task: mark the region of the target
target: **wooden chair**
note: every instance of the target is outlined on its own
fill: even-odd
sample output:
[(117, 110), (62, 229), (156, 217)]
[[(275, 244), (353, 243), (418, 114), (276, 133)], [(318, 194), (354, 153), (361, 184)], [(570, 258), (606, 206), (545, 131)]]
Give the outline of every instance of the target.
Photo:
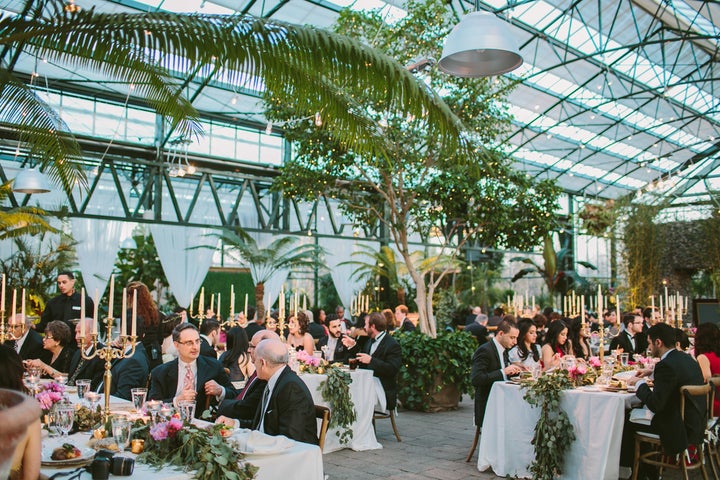
[(330, 416), (330, 410), (327, 406), (315, 405), (315, 414), (317, 419), (322, 419), (321, 423), (319, 435), (319, 444), (321, 451), (324, 449), (324, 445), (327, 431), (329, 426)]
[[(659, 467), (661, 476), (664, 468), (678, 469), (682, 472), (684, 480), (688, 480), (688, 470), (700, 469), (704, 480), (709, 480), (705, 466), (705, 454), (704, 441), (697, 445), (698, 451), (698, 460), (691, 462), (686, 462), (690, 457), (690, 453), (687, 449), (675, 456), (665, 455), (658, 435), (645, 432), (636, 432), (635, 437), (635, 448), (632, 480), (637, 480), (639, 464), (642, 463)], [(711, 384), (704, 385), (689, 385), (680, 387), (681, 403), (681, 418), (685, 418), (686, 397), (702, 397), (706, 407), (713, 408), (709, 403)], [(652, 448), (649, 452), (641, 453), (641, 444), (648, 444)], [(707, 425), (708, 414), (706, 412), (705, 425)]]
[(476, 428), (472, 445), (467, 457), (465, 461), (470, 462), (475, 451), (477, 447), (478, 442), (481, 431), (481, 427), (480, 426), (476, 426)]
[(391, 421), (392, 428), (398, 442), (402, 442), (401, 438), (398, 431), (395, 420), (395, 410), (393, 409), (388, 412), (374, 412), (372, 421), (374, 430), (375, 428), (375, 420), (384, 419), (390, 419)]
[(714, 400), (720, 387), (720, 376), (709, 377), (709, 383), (712, 387), (711, 390), (709, 403), (710, 407), (708, 426), (706, 432), (706, 439), (708, 452), (708, 456), (713, 473), (713, 475), (716, 480), (720, 479), (720, 417), (716, 417), (713, 412)]

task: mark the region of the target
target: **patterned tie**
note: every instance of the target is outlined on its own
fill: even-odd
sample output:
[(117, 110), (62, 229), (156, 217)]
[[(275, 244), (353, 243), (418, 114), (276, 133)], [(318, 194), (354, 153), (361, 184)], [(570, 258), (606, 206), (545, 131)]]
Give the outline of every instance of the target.
[(245, 386), (242, 390), (237, 396), (236, 399), (239, 400), (245, 399), (244, 398), (248, 391), (251, 385), (253, 384), (257, 377), (256, 373), (253, 373), (247, 381)]
[(186, 390), (195, 390), (195, 377), (189, 365), (186, 365), (186, 370), (184, 378), (184, 384), (183, 389)]
[(261, 413), (259, 421), (258, 430), (264, 433), (264, 418), (267, 408), (269, 402), (269, 398), (270, 392), (269, 388), (266, 384), (264, 391), (261, 405), (262, 405)]
[(81, 356), (80, 360), (72, 375), (68, 381), (68, 385), (70, 386), (74, 386), (76, 380), (86, 362), (85, 358)]
[(509, 352), (506, 348), (503, 352), (503, 359), (505, 366), (506, 366), (510, 365)]

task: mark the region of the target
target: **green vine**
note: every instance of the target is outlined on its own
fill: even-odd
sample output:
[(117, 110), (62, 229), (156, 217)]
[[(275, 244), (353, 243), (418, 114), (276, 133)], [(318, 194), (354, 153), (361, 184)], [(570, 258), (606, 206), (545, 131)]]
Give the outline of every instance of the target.
[(565, 457), (576, 437), (571, 423), (567, 414), (560, 406), (561, 394), (563, 390), (573, 388), (573, 384), (566, 371), (562, 370), (557, 370), (540, 377), (537, 381), (525, 383), (521, 386), (525, 391), (523, 398), (533, 407), (540, 407), (540, 416), (535, 426), (533, 441), (535, 457), (529, 468), (534, 480), (552, 480), (562, 474), (563, 466)]
[(353, 437), (352, 425), (356, 420), (357, 416), (353, 402), (350, 393), (349, 387), (352, 381), (349, 373), (338, 368), (328, 368), (326, 372), (328, 378), (322, 381), (320, 385), (322, 397), (328, 404), (331, 412), (329, 428), (336, 428), (338, 435), (341, 444), (347, 444)]

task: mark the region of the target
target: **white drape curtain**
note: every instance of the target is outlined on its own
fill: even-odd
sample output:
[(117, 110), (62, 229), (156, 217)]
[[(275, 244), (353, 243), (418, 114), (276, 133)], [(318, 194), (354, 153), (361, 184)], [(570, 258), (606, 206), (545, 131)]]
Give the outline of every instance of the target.
[[(266, 306), (267, 310), (278, 299), (281, 287), (286, 281), (289, 274), (289, 269), (282, 269), (269, 276), (269, 272), (261, 267), (250, 265), (245, 265), (250, 271), (254, 285), (258, 284), (261, 279), (266, 279), (264, 288), (265, 294), (264, 302), (269, 302)], [(259, 248), (266, 248), (275, 238), (274, 234), (256, 232), (251, 234), (256, 242)]]
[(208, 235), (214, 231), (213, 229), (169, 225), (151, 224), (150, 228), (164, 272), (167, 278), (172, 293), (180, 306), (188, 307), (194, 294), (198, 291), (211, 265), (213, 257), (219, 241), (216, 237)]
[(102, 295), (110, 279), (119, 248), (121, 237), (130, 229), (131, 231), (134, 225), (124, 221), (81, 218), (71, 218), (71, 224), (72, 236), (77, 243), (76, 250), (79, 265), (82, 275), (87, 294), (93, 299), (97, 289), (98, 296)]
[[(352, 297), (357, 294), (361, 287), (363, 282), (353, 277), (353, 273), (356, 267), (352, 265), (340, 265), (341, 263), (353, 260), (358, 260), (357, 256), (353, 257), (353, 253), (359, 250), (357, 241), (333, 238), (320, 238), (319, 243), (325, 250), (326, 265), (330, 272), (335, 286), (342, 303), (348, 315)], [(377, 249), (379, 246), (379, 242), (363, 242)]]

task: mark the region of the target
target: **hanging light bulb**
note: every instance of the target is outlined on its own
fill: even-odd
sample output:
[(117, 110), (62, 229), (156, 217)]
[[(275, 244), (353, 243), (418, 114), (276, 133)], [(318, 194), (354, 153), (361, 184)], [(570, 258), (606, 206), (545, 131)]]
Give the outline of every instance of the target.
[(64, 8), (65, 11), (71, 13), (76, 13), (80, 11), (82, 7), (80, 7), (74, 3), (74, 0), (70, 0), (65, 3)]
[(317, 127), (318, 127), (322, 126), (323, 122), (320, 112), (316, 112), (314, 119), (314, 122)]
[(196, 171), (196, 167), (193, 165), (188, 165), (186, 170), (188, 174), (194, 174)]
[(266, 135), (270, 135), (272, 132), (273, 123), (271, 122), (272, 121), (268, 122), (266, 126), (265, 133)]

